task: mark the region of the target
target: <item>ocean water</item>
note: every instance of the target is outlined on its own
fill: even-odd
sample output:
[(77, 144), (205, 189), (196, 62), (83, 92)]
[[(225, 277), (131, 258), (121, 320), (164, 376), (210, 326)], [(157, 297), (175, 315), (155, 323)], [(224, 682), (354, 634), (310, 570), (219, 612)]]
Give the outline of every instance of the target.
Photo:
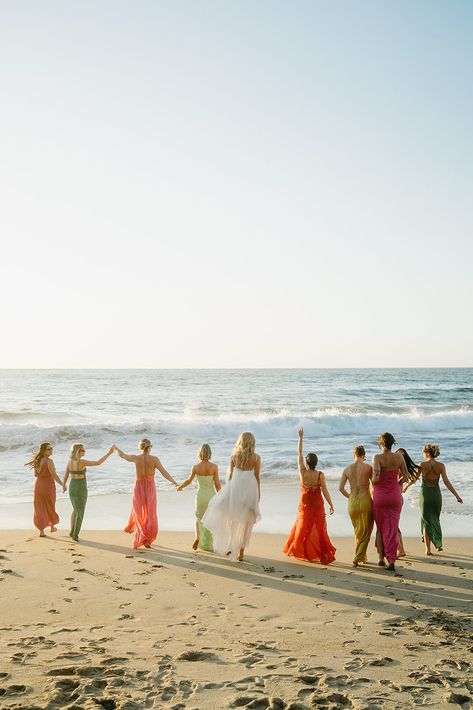
[[(270, 369), (258, 370), (0, 370), (0, 503), (32, 501), (33, 475), (24, 464), (41, 441), (52, 442), (57, 470), (62, 476), (71, 444), (83, 442), (89, 458), (98, 458), (113, 442), (129, 453), (136, 451), (139, 439), (145, 436), (152, 440), (155, 452), (172, 475), (181, 481), (190, 471), (201, 443), (208, 441), (224, 478), (234, 441), (242, 430), (253, 431), (263, 463), (263, 483), (274, 487), (297, 478), (296, 453), (298, 427), (305, 427), (305, 451), (315, 451), (319, 457), (319, 467), (327, 473), (331, 488), (351, 459), (354, 445), (364, 444), (369, 458), (377, 452), (376, 437), (385, 430), (393, 432), (399, 446), (405, 447), (416, 461), (420, 460), (423, 443), (438, 442), (450, 478), (465, 502), (461, 508), (447, 491), (444, 496), (444, 509), (473, 517), (473, 369)], [(133, 485), (133, 467), (114, 455), (102, 466), (90, 474), (89, 494), (131, 492)], [(170, 485), (158, 477), (158, 488)], [(413, 486), (407, 497), (418, 496)]]

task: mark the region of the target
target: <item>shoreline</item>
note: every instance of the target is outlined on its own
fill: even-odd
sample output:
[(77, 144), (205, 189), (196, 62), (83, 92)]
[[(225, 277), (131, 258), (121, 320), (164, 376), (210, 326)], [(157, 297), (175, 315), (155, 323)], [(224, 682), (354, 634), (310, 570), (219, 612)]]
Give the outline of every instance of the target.
[[(286, 482), (282, 484), (272, 484), (264, 486), (261, 501), (262, 520), (255, 526), (255, 533), (262, 533), (288, 535), (296, 518), (299, 499), (299, 484)], [(83, 531), (97, 530), (120, 531), (125, 527), (130, 513), (131, 505), (131, 493), (103, 494), (93, 494), (93, 486), (91, 484), (83, 526)], [(158, 489), (158, 510), (159, 530), (165, 532), (191, 532), (194, 528), (194, 489), (188, 489), (180, 493), (167, 489)], [(32, 496), (30, 501), (20, 502), (0, 502), (0, 531), (9, 530), (35, 530), (32, 522), (33, 512), (33, 501)], [(333, 488), (331, 494), (335, 509), (334, 516), (327, 515), (327, 524), (330, 537), (353, 537), (353, 530), (347, 510), (347, 499), (342, 496), (337, 489)], [(445, 538), (468, 538), (472, 536), (471, 516), (461, 513), (443, 512), (441, 519), (442, 528)], [(404, 537), (420, 538), (420, 514), (410, 498), (405, 498), (400, 524)], [(68, 530), (69, 517), (73, 509), (67, 495), (57, 496), (57, 511), (60, 517), (59, 530)]]

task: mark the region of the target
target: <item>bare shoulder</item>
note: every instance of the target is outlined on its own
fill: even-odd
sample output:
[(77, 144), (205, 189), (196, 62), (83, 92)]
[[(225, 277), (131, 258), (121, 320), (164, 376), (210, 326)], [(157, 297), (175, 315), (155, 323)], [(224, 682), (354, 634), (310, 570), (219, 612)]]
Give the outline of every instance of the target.
[(371, 465), (366, 463), (364, 464), (365, 470), (365, 471), (371, 473), (372, 471), (373, 470)]

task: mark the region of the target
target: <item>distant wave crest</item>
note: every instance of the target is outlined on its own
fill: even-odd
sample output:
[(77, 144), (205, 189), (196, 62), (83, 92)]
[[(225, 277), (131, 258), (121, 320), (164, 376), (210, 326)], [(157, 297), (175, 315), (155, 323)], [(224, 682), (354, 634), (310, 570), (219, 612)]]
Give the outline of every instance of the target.
[(300, 426), (304, 427), (308, 436), (316, 439), (340, 436), (352, 436), (366, 439), (375, 437), (384, 431), (392, 431), (395, 436), (418, 433), (434, 438), (436, 433), (444, 432), (464, 434), (468, 430), (473, 431), (473, 409), (466, 407), (442, 411), (428, 412), (415, 408), (402, 412), (361, 412), (349, 409), (331, 408), (316, 410), (309, 414), (292, 412), (285, 409), (272, 412), (230, 413), (209, 417), (189, 410), (180, 415), (139, 419), (135, 421), (98, 422), (53, 424), (25, 422), (22, 418), (12, 420), (2, 415), (15, 413), (0, 412), (0, 451), (23, 448), (28, 449), (34, 448), (43, 440), (55, 444), (81, 441), (89, 446), (99, 446), (123, 439), (140, 438), (144, 435), (159, 437), (181, 438), (186, 436), (204, 438), (210, 440), (220, 437), (232, 438), (245, 429), (252, 430), (256, 435), (265, 439), (272, 439), (293, 437)]

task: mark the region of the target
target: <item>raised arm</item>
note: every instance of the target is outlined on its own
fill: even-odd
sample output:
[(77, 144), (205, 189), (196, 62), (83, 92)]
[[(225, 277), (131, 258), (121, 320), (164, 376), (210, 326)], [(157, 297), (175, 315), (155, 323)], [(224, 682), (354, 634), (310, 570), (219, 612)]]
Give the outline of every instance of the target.
[(176, 490), (179, 492), (181, 491), (188, 486), (192, 482), (195, 477), (196, 473), (195, 472), (195, 466), (193, 466), (191, 472), (190, 476), (181, 484), (179, 486), (178, 485)]
[(322, 492), (329, 506), (329, 511), (331, 516), (334, 512), (334, 508), (326, 482), (325, 476), (322, 471), (321, 473), (320, 471), (320, 483), (322, 490)]
[(218, 465), (215, 465), (215, 467), (213, 475), (214, 485), (217, 492), (221, 489), (221, 483), (219, 478)]
[(452, 494), (456, 499), (459, 504), (463, 503), (463, 501), (459, 495), (457, 493), (455, 489), (449, 480), (446, 472), (446, 468), (444, 464), (441, 464), (441, 476), (444, 483), (447, 488)]
[(347, 469), (345, 469), (342, 474), (339, 484), (339, 490), (342, 494), (344, 497), (349, 498), (350, 496), (348, 492), (346, 490), (346, 485), (348, 480), (347, 473), (346, 474)]
[(138, 457), (134, 455), (130, 455), (126, 454), (117, 447), (115, 445), (115, 450), (120, 457), (130, 462), (136, 463)]
[(261, 460), (260, 456), (256, 453), (256, 462), (254, 470), (254, 474), (257, 482), (259, 500), (260, 498), (260, 476), (261, 464)]
[(303, 437), (304, 431), (301, 427), (298, 432), (298, 445), (297, 449), (298, 457), (298, 464), (299, 470), (301, 477), (306, 470), (305, 463), (303, 457)]
[(167, 471), (161, 463), (158, 457), (155, 457), (155, 468), (160, 472), (163, 477), (172, 483), (177, 488), (179, 484), (178, 484), (172, 476)]
[(115, 450), (115, 446), (112, 446), (107, 453), (98, 460), (96, 461), (91, 461), (82, 459), (82, 463), (86, 466), (88, 467), (101, 465), (113, 452)]

